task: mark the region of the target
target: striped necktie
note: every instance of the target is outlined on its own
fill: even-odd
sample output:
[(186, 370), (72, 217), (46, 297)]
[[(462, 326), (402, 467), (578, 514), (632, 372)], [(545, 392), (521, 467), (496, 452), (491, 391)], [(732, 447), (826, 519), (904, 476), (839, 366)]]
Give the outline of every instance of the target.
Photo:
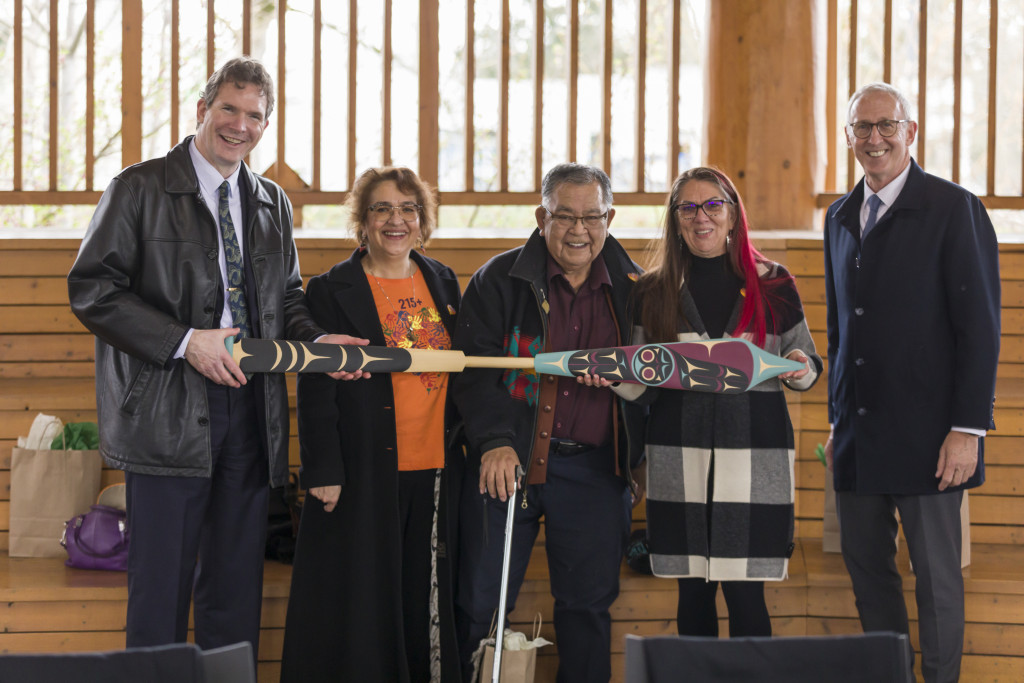
[(228, 297), (228, 303), (234, 326), (241, 330), (236, 338), (251, 337), (248, 321), (248, 314), (245, 294), (244, 275), (240, 247), (229, 209), (229, 185), (226, 180), (219, 188), (219, 222), (222, 236), (226, 262)]

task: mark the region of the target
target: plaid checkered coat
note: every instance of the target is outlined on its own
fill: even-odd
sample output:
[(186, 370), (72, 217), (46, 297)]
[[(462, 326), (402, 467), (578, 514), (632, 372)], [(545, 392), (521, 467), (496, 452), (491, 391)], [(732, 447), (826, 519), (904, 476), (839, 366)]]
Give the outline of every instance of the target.
[[(651, 406), (646, 437), (648, 534), (653, 574), (664, 577), (699, 577), (719, 581), (752, 580), (781, 580), (787, 577), (788, 560), (793, 548), (794, 504), (794, 436), (780, 379), (773, 378), (742, 394), (727, 395), (675, 390), (639, 389), (636, 399)], [(802, 391), (812, 387), (823, 367), (806, 324), (798, 292), (791, 280), (780, 288), (780, 300), (772, 303), (776, 332), (767, 336), (764, 349), (782, 357), (799, 348), (811, 361), (811, 373), (787, 386)], [(709, 338), (685, 283), (680, 294), (687, 327), (678, 334), (679, 342)], [(787, 274), (780, 265), (770, 264), (760, 267), (761, 277)], [(727, 330), (735, 329), (742, 307), (742, 294), (735, 303)], [(636, 329), (634, 343), (643, 343), (643, 329)]]

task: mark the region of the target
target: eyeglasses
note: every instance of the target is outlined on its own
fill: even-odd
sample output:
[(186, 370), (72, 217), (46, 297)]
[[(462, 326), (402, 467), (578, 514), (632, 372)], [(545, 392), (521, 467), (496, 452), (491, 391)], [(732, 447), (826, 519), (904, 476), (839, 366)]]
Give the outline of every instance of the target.
[(883, 120), (873, 123), (864, 121), (848, 124), (848, 127), (856, 138), (861, 139), (865, 139), (871, 136), (872, 128), (877, 128), (879, 135), (886, 138), (893, 136), (898, 130), (900, 124), (906, 123), (910, 120)]
[(414, 203), (405, 203), (398, 205), (393, 205), (381, 202), (370, 206), (368, 209), (368, 215), (374, 218), (378, 223), (388, 222), (396, 211), (401, 219), (406, 222), (413, 222), (418, 220), (422, 206)]
[(541, 207), (551, 216), (552, 220), (557, 227), (568, 230), (574, 228), (578, 221), (582, 221), (585, 228), (590, 229), (598, 229), (603, 227), (608, 216), (609, 212), (597, 215), (576, 216), (568, 214), (553, 213), (545, 207)]
[(723, 212), (726, 205), (735, 203), (731, 201), (723, 199), (710, 199), (701, 204), (687, 202), (676, 204), (671, 208), (682, 220), (692, 220), (697, 216), (698, 209), (702, 209), (709, 218), (718, 216)]

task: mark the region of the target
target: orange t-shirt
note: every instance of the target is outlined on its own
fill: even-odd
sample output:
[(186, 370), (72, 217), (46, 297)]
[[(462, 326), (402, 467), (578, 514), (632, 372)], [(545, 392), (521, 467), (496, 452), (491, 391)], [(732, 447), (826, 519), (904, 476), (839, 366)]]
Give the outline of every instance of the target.
[[(417, 373), (398, 373), (391, 374), (395, 403), (397, 438), (398, 470), (405, 471), (439, 468), (444, 467), (444, 416), (448, 378), (448, 373), (431, 372)], [(378, 278), (367, 272), (369, 283), (388, 347), (450, 350), (452, 346), (450, 337), (443, 323), (421, 272), (417, 270), (412, 278), (394, 279)]]

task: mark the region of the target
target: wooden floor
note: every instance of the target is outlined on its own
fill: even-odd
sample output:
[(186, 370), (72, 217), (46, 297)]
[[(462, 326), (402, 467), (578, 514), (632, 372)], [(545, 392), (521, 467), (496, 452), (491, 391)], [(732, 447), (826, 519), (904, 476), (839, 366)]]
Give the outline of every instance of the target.
[[(62, 652), (116, 649), (124, 647), (126, 590), (124, 574), (68, 569), (58, 560), (10, 558), (0, 554), (0, 652)], [(973, 565), (964, 570), (967, 620), (962, 681), (970, 683), (1024, 681), (1024, 546), (975, 543), (972, 552)], [(849, 582), (839, 554), (823, 553), (818, 539), (800, 539), (791, 563), (789, 580), (766, 587), (775, 636), (858, 633), (860, 629)], [(621, 595), (613, 607), (613, 681), (622, 681), (624, 666), (624, 635), (673, 635), (676, 600), (675, 582), (637, 574), (623, 567)], [(556, 644), (539, 651), (537, 682), (553, 681), (557, 662), (557, 643), (551, 623), (553, 603), (547, 581), (547, 571), (542, 549), (536, 549), (512, 622), (522, 631), (539, 611), (544, 618), (543, 635)], [(262, 635), (259, 650), (259, 683), (278, 680), (290, 567), (268, 561), (265, 580)], [(911, 618), (917, 620), (913, 597), (913, 579), (905, 556), (900, 557)], [(912, 638), (916, 643), (916, 620), (912, 625)], [(723, 619), (722, 633), (728, 632)]]

